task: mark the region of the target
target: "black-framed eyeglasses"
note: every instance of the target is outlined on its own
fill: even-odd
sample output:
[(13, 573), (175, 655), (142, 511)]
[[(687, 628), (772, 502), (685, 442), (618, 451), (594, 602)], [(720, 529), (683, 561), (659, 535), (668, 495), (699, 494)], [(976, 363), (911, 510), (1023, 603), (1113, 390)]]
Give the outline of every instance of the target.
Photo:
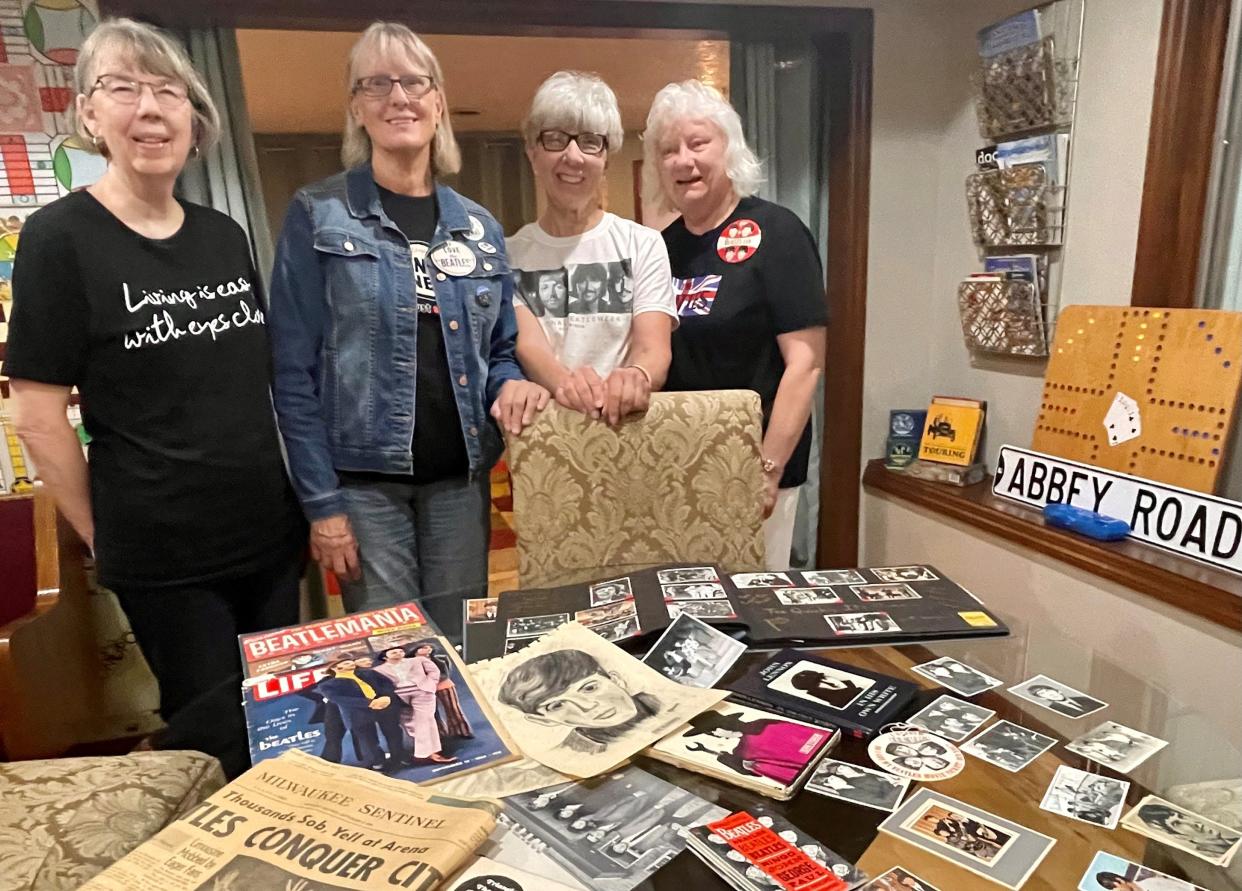
[(360, 78), (354, 83), (353, 90), (369, 98), (385, 98), (389, 96), (394, 84), (399, 84), (408, 98), (420, 99), (437, 86), (434, 79), (431, 75), (413, 74), (396, 77), (385, 75), (379, 75)]
[(576, 142), (581, 152), (587, 155), (599, 155), (608, 149), (608, 138), (602, 134), (588, 132), (573, 134), (560, 130), (545, 130), (540, 132), (537, 138), (537, 142), (543, 149), (553, 152), (560, 152), (568, 148), (570, 142)]
[(163, 109), (170, 110), (179, 108), (189, 100), (189, 94), (186, 85), (176, 81), (163, 80), (159, 81), (141, 81), (119, 75), (105, 74), (98, 76), (90, 93), (101, 90), (112, 99), (120, 104), (136, 105), (140, 100), (143, 86), (149, 88), (157, 102)]

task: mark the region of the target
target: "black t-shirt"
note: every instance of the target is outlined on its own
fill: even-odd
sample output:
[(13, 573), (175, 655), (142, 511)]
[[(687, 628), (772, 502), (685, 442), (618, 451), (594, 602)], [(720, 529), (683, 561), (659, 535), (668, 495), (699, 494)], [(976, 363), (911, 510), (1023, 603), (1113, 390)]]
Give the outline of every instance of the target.
[(409, 240), (418, 311), (416, 354), (417, 362), (415, 400), (415, 419), (412, 445), (413, 483), (426, 483), (466, 475), (470, 468), (459, 411), (452, 384), (431, 263), (427, 258), (429, 244), (434, 237), (438, 216), (435, 194), (423, 197), (401, 195), (379, 187), (383, 209)]
[(266, 568), (305, 545), (305, 521), (286, 477), (270, 395), (271, 365), (262, 300), (245, 233), (223, 213), (184, 202), (185, 223), (168, 239), (152, 240), (132, 231), (86, 191), (74, 192), (32, 215), (24, 224), (14, 270), (14, 307), (4, 371), (10, 377), (79, 388), (85, 428), (90, 432), (89, 463), (97, 565), (102, 584), (123, 588), (168, 586), (223, 580)]
[[(720, 226), (702, 235), (691, 234), (680, 217), (663, 231), (671, 264), (680, 323), (672, 335), (672, 358), (665, 390), (749, 389), (760, 393), (765, 431), (785, 366), (776, 336), (828, 323), (824, 277), (814, 239), (805, 225), (789, 210), (758, 197), (746, 197)], [(788, 461), (780, 485), (783, 489), (805, 482), (812, 427), (809, 422)]]

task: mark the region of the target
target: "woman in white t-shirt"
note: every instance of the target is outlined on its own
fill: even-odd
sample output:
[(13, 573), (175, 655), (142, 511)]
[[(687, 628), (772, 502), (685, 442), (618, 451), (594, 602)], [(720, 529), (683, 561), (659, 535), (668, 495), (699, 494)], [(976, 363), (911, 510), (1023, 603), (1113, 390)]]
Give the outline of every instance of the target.
[(667, 250), (659, 232), (602, 210), (601, 199), (609, 152), (619, 150), (624, 136), (615, 93), (597, 76), (575, 72), (556, 72), (539, 87), (524, 125), (527, 155), (547, 205), (537, 222), (527, 225), (506, 242), (516, 281), (517, 356), (527, 377), (552, 391), (559, 404), (615, 425), (627, 414), (646, 409), (651, 392), (663, 386), (671, 357), (670, 337), (677, 318)]

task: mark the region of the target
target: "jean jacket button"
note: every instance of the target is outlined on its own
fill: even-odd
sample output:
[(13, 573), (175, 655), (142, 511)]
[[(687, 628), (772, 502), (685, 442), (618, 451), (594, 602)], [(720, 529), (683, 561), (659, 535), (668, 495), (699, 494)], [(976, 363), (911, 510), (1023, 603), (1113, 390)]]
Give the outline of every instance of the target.
[(355, 247), (353, 242), (350, 240), (346, 240), (342, 245), (344, 249), (349, 252), (353, 251)]

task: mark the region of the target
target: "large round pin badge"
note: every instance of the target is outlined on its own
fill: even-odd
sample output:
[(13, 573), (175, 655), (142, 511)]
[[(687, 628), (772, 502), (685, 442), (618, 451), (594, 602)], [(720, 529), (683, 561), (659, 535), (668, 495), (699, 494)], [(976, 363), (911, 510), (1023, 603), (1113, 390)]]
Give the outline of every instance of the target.
[(965, 765), (964, 757), (958, 748), (945, 740), (926, 731), (910, 727), (903, 727), (885, 731), (872, 740), (868, 748), (868, 753), (875, 764), (884, 770), (897, 776), (923, 782), (946, 780), (959, 774)]
[(467, 234), (467, 238), (473, 241), (479, 241), (486, 235), (483, 223), (475, 216), (469, 214), (470, 228)]
[(748, 219), (742, 219), (728, 223), (717, 240), (717, 252), (721, 259), (729, 263), (740, 263), (750, 258), (757, 251), (762, 239), (761, 229), (755, 221)]
[(458, 242), (448, 242), (438, 246), (431, 252), (430, 257), (434, 265), (441, 271), (450, 275), (458, 276), (467, 275), (475, 269), (477, 261), (473, 251), (465, 245)]

